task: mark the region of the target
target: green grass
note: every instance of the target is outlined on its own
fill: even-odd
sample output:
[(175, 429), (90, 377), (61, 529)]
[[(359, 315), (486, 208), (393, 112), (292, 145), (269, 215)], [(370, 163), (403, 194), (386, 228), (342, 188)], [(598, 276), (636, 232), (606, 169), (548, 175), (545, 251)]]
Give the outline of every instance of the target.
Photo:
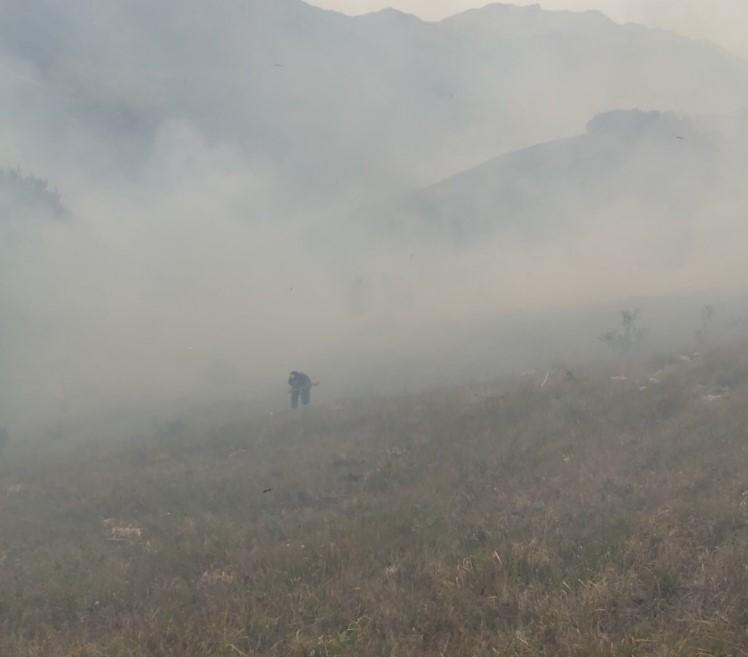
[[(439, 656), (748, 656), (748, 347), (733, 344), (692, 363), (669, 363), (656, 386), (615, 382), (604, 372), (576, 372), (577, 382), (552, 382), (542, 391), (527, 381), (439, 391), (424, 396), (359, 402), (227, 424), (209, 433), (163, 431), (149, 440), (89, 445), (47, 458), (18, 453), (0, 466), (0, 656), (34, 657)], [(729, 397), (708, 402), (703, 397), (716, 387), (730, 386)]]

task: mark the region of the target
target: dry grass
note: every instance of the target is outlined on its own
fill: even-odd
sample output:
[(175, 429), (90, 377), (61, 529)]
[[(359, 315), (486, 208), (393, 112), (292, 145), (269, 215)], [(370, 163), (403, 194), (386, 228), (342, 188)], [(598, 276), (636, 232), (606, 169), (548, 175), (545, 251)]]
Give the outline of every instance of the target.
[(0, 655), (18, 657), (456, 656), (748, 656), (748, 347), (733, 346), (693, 362), (668, 362), (651, 383), (654, 366), (637, 381), (611, 382), (609, 374), (577, 374), (577, 381), (551, 381), (544, 389), (522, 382), (438, 392), (425, 397), (376, 401), (237, 423), (206, 435), (162, 433), (149, 442), (81, 449), (48, 463), (19, 457), (0, 471)]

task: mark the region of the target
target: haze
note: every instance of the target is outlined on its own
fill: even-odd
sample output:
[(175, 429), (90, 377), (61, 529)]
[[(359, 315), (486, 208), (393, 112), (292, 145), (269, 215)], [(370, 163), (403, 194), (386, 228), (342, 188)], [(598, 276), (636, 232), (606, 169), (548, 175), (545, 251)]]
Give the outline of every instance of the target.
[(748, 66), (744, 0), (547, 0), (546, 7), (505, 4), (401, 0), (398, 6), (430, 20), (361, 0), (325, 0), (327, 9), (297, 0), (0, 0), (0, 657), (517, 657), (748, 656)]
[[(324, 380), (322, 400), (364, 389), (390, 391), (522, 368), (574, 353), (596, 352), (596, 336), (621, 306), (639, 298), (664, 309), (666, 300), (689, 296), (688, 312), (721, 295), (740, 295), (747, 270), (742, 250), (748, 68), (743, 60), (716, 46), (639, 26), (618, 24), (601, 14), (554, 13), (531, 7), (493, 6), (430, 24), (391, 12), (358, 19), (324, 11), (297, 0), (226, 0), (208, 9), (199, 0), (177, 3), (70, 2), (1, 0), (0, 55), (2, 123), (0, 127), (0, 333), (3, 424), (57, 426), (64, 420), (121, 408), (133, 418), (219, 399), (273, 410), (286, 405), (285, 377), (290, 369), (305, 369)], [(659, 334), (665, 340), (675, 324), (663, 314), (650, 320), (670, 327)]]

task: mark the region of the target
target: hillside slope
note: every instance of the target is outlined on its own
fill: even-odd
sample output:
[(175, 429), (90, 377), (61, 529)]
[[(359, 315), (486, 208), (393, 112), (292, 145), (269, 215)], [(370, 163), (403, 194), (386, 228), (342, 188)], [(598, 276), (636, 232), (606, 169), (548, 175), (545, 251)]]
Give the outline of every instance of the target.
[(670, 113), (631, 111), (606, 112), (590, 121), (586, 132), (578, 136), (546, 143), (495, 158), (407, 197), (384, 212), (378, 207), (370, 221), (376, 223), (376, 216), (388, 216), (382, 227), (389, 233), (407, 229), (428, 239), (428, 235), (465, 242), (477, 241), (495, 233), (537, 241), (571, 234), (592, 226), (627, 224), (634, 214), (656, 226), (683, 227), (694, 221), (703, 221), (731, 205), (734, 211), (746, 204), (741, 182), (748, 168), (745, 154), (747, 118), (695, 119)]
[(338, 257), (341, 276), (348, 270), (356, 271), (366, 300), (375, 312), (407, 294), (411, 307), (439, 307), (449, 321), (461, 321), (456, 310), (463, 307), (463, 317), (478, 307), (490, 312), (497, 307), (538, 308), (602, 303), (632, 297), (653, 298), (698, 291), (708, 298), (716, 289), (738, 291), (747, 273), (742, 248), (748, 199), (743, 181), (748, 173), (748, 114), (696, 118), (667, 112), (628, 110), (603, 113), (590, 120), (584, 133), (502, 155), (423, 189), (362, 207), (341, 221), (336, 236), (344, 236), (356, 247)]
[(420, 397), (350, 402), (297, 414), (240, 420), (206, 433), (175, 423), (152, 437), (117, 446), (100, 444), (53, 458), (9, 453), (0, 474), (0, 653), (52, 657), (167, 657), (404, 655), (412, 657), (431, 655), (739, 655), (748, 651), (748, 440), (748, 345), (740, 343), (687, 364), (677, 358), (644, 368), (628, 382), (612, 381), (605, 372), (574, 372), (575, 380), (551, 379), (542, 391), (534, 380), (447, 390)]

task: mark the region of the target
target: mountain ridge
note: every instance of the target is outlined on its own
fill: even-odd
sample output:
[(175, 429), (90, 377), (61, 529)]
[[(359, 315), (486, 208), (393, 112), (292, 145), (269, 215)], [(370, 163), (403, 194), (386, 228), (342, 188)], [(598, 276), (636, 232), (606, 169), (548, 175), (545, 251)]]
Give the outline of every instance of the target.
[[(569, 230), (576, 230), (597, 213), (617, 216), (625, 203), (635, 201), (644, 215), (658, 216), (661, 225), (677, 225), (679, 212), (688, 215), (707, 205), (708, 191), (737, 184), (746, 162), (739, 154), (748, 132), (745, 120), (718, 132), (728, 121), (696, 119), (675, 113), (634, 109), (605, 112), (591, 118), (584, 133), (537, 144), (503, 154), (404, 196), (390, 204), (363, 209), (355, 219), (376, 227), (378, 217), (390, 217), (377, 231), (432, 242), (467, 246), (494, 235), (513, 235), (523, 241), (536, 241)], [(664, 178), (653, 187), (651, 181)]]
[[(300, 208), (376, 198), (393, 191), (418, 188), (504, 152), (578, 132), (591, 115), (619, 107), (671, 108), (688, 113), (721, 113), (748, 105), (748, 67), (733, 55), (670, 33), (618, 24), (598, 13), (551, 12), (538, 8), (495, 4), (432, 23), (392, 10), (355, 18), (317, 8), (298, 0), (237, 2), (228, 0), (209, 13), (195, 0), (173, 7), (124, 6), (105, 0), (92, 9), (85, 3), (73, 0), (62, 10), (54, 1), (41, 0), (32, 9), (18, 0), (6, 0), (5, 20), (0, 26), (0, 52), (38, 70), (46, 106), (64, 108), (70, 119), (40, 108), (27, 128), (21, 115), (18, 130), (48, 128), (50, 138), (67, 133), (115, 170), (122, 152), (137, 170), (150, 156), (162, 125), (174, 120), (190, 122), (210, 142), (234, 144), (248, 159), (270, 169), (287, 187), (298, 190)], [(34, 170), (36, 162), (20, 160), (0, 163)], [(105, 26), (116, 23), (121, 28), (108, 34)], [(95, 160), (94, 172), (102, 170), (102, 162)]]

